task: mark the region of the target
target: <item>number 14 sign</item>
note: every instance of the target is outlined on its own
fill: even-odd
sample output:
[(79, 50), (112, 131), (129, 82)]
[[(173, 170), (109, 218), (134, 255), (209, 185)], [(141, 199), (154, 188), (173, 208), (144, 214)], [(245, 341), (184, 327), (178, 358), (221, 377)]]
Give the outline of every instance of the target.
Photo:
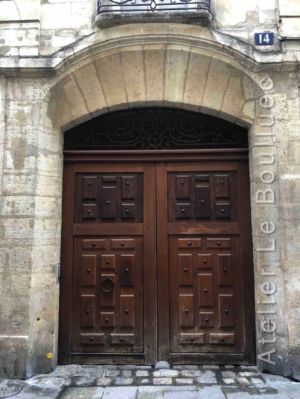
[(270, 46), (274, 45), (274, 33), (272, 32), (264, 32), (260, 33), (255, 33), (255, 45), (260, 46)]

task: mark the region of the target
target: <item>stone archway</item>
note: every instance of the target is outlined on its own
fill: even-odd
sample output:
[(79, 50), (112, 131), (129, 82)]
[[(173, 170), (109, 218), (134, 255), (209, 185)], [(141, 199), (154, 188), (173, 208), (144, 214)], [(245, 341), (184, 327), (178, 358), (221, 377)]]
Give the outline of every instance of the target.
[[(61, 195), (61, 173), (62, 136), (59, 132), (102, 113), (138, 106), (161, 105), (186, 109), (214, 115), (251, 128), (250, 133), (250, 172), (252, 199), (252, 226), (255, 251), (254, 256), (256, 275), (256, 297), (258, 303), (263, 303), (265, 296), (274, 294), (274, 282), (266, 278), (266, 273), (270, 273), (265, 266), (279, 256), (269, 246), (276, 238), (277, 231), (273, 228), (278, 219), (274, 194), (276, 187), (272, 185), (276, 168), (273, 141), (266, 144), (269, 148), (260, 148), (265, 145), (264, 137), (272, 138), (275, 119), (272, 114), (272, 96), (274, 92), (273, 82), (266, 74), (250, 72), (226, 54), (184, 45), (185, 44), (166, 44), (140, 45), (110, 49), (73, 63), (58, 79), (54, 79), (52, 88), (45, 104), (47, 116), (44, 121), (47, 134), (51, 130), (49, 148), (54, 149), (60, 156), (53, 157), (53, 163), (47, 155), (41, 162), (46, 172), (56, 176), (55, 184), (49, 183), (46, 191), (56, 198), (56, 205), (60, 203)], [(31, 373), (49, 370), (51, 366), (55, 365), (57, 342), (58, 287), (52, 271), (50, 280), (41, 285), (41, 280), (34, 277), (38, 275), (33, 273), (31, 285), (31, 298), (32, 304), (30, 320), (29, 359)], [(257, 320), (257, 343), (261, 364), (273, 371), (283, 370), (285, 363), (279, 352), (284, 348), (286, 330), (273, 321), (261, 316), (266, 309), (258, 307)], [(54, 259), (59, 262), (61, 217), (60, 208), (47, 203), (44, 212), (48, 217), (44, 225), (45, 231), (55, 231)], [(39, 221), (35, 226), (36, 247), (32, 250), (37, 270), (42, 271), (38, 263), (40, 247), (39, 238)], [(284, 302), (281, 297), (276, 305), (275, 314), (283, 314)], [(268, 334), (276, 331), (275, 326), (280, 329), (281, 338), (271, 340)], [(43, 176), (36, 175), (38, 183), (42, 186), (49, 181)], [(277, 266), (278, 291), (282, 284), (280, 267)], [(40, 314), (44, 314), (44, 323), (35, 323)], [(264, 241), (261, 245), (259, 240), (262, 234)], [(48, 290), (41, 290), (41, 286), (46, 286)], [(47, 295), (51, 291), (51, 302)], [(41, 142), (44, 133), (40, 132)], [(49, 352), (49, 360), (45, 357)]]

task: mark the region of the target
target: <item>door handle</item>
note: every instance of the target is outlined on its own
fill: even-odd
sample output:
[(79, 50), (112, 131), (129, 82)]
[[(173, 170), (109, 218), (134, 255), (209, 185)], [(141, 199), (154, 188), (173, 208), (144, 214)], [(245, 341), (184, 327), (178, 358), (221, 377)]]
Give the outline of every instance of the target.
[(114, 285), (115, 287), (114, 281), (112, 280), (113, 279), (108, 277), (103, 280), (101, 286), (102, 284), (102, 291), (106, 293), (111, 293), (114, 289)]

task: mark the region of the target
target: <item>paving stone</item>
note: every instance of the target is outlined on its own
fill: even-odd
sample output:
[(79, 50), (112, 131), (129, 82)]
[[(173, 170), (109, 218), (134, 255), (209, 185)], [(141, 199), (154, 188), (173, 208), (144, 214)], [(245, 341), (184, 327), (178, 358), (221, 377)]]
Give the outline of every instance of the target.
[(163, 399), (163, 388), (159, 387), (155, 387), (151, 386), (152, 387), (140, 387), (139, 390), (138, 388), (137, 399)]
[(260, 378), (253, 378), (252, 376), (251, 381), (254, 385), (263, 385), (265, 384), (263, 380)]
[(201, 375), (201, 371), (197, 370), (182, 370), (182, 373), (181, 373), (183, 377), (199, 377)]
[(155, 365), (155, 369), (170, 369), (170, 364), (168, 362), (164, 361), (158, 361)]
[(223, 378), (222, 380), (225, 384), (229, 385), (227, 384), (234, 384), (235, 382), (236, 381), (232, 378)]
[(224, 365), (224, 368), (227, 369), (233, 369), (237, 366), (231, 365)]
[(216, 372), (211, 370), (205, 370), (207, 371), (202, 372), (201, 376), (206, 377), (216, 377)]
[(217, 380), (216, 377), (207, 377), (204, 376), (197, 378), (197, 383), (202, 384), (217, 384)]
[(149, 371), (145, 370), (137, 370), (135, 373), (136, 376), (139, 377), (148, 377), (149, 375)]
[(126, 378), (131, 377), (132, 377), (132, 370), (122, 370), (122, 376), (124, 377), (128, 377)]
[(223, 377), (228, 378), (237, 376), (236, 375), (236, 373), (232, 371), (223, 371), (221, 372), (222, 376)]
[(140, 366), (134, 365), (123, 365), (118, 367), (120, 367), (120, 369), (125, 370), (134, 370), (138, 368)]
[(249, 381), (246, 377), (237, 377), (237, 380), (240, 385), (245, 385), (245, 386), (249, 385), (250, 382)]
[(120, 375), (120, 370), (105, 370), (104, 376), (107, 377), (116, 377)]
[(75, 377), (74, 384), (77, 386), (81, 387), (85, 386), (89, 386), (93, 385), (95, 381), (95, 376), (94, 378), (88, 377), (77, 377), (76, 379)]
[[(211, 386), (209, 387), (205, 387), (201, 388), (200, 392), (201, 394), (201, 399), (226, 399), (225, 395), (223, 392), (221, 387), (219, 386)], [(183, 399), (185, 399), (184, 397)], [(270, 397), (269, 399), (271, 399)]]
[(153, 384), (156, 385), (171, 385), (172, 383), (172, 378), (153, 378)]
[(203, 399), (203, 396), (197, 391), (182, 391), (178, 392), (174, 391), (165, 391), (164, 394), (164, 399)]
[(133, 381), (133, 378), (119, 377), (117, 379), (116, 377), (115, 384), (118, 385), (132, 385)]
[(90, 387), (86, 388), (69, 388), (62, 394), (61, 399), (101, 399), (104, 391), (104, 388), (96, 387)]
[(99, 367), (96, 367), (92, 370), (91, 377), (95, 377), (98, 378), (103, 376), (104, 372), (104, 368), (101, 366), (97, 366)]
[(111, 378), (105, 377), (101, 377), (99, 378), (98, 378), (96, 382), (98, 386), (109, 386), (111, 384), (112, 380)]
[(243, 377), (247, 377), (258, 376), (259, 374), (255, 372), (250, 372), (246, 371), (248, 372), (239, 372), (239, 375)]
[[(105, 388), (104, 393), (102, 399), (136, 399), (137, 389), (136, 387), (107, 387), (109, 388)], [(89, 399), (87, 396), (85, 399)]]
[(220, 366), (216, 365), (204, 365), (203, 364), (202, 369), (207, 370), (219, 370), (220, 368)]
[(193, 379), (185, 378), (176, 378), (175, 380), (176, 384), (181, 385), (192, 385), (193, 383)]
[(154, 372), (153, 373), (153, 377), (177, 377), (179, 373), (177, 370), (173, 370), (161, 369), (163, 370), (158, 370)]
[(143, 379), (139, 382), (142, 384), (150, 384), (150, 380), (147, 378), (145, 379)]

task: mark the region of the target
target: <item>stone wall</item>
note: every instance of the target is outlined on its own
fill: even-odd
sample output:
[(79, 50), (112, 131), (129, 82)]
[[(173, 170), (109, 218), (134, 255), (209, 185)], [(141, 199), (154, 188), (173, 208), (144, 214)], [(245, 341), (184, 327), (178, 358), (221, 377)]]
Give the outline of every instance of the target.
[[(279, 14), (276, 1), (246, 1), (241, 5), (232, 0), (213, 2), (213, 20), (210, 28), (183, 24), (137, 24), (101, 29), (94, 25), (96, 9), (94, 1), (39, 1), (1, 0), (0, 5), (0, 152), (0, 347), (0, 375), (21, 377), (49, 371), (56, 365), (59, 287), (56, 271), (60, 258), (60, 245), (63, 130), (101, 113), (134, 106), (168, 105), (216, 115), (249, 128), (253, 242), (256, 283), (257, 352), (260, 368), (300, 378), (300, 313), (299, 309), (300, 283), (298, 268), (300, 256), (299, 231), (300, 129), (299, 94), (300, 77), (298, 69), (299, 43), (295, 40), (278, 42), (270, 49), (254, 48), (253, 33), (258, 30), (273, 30), (277, 35)], [(280, 3), (280, 13), (286, 6), (297, 19), (297, 2), (284, 2)]]

